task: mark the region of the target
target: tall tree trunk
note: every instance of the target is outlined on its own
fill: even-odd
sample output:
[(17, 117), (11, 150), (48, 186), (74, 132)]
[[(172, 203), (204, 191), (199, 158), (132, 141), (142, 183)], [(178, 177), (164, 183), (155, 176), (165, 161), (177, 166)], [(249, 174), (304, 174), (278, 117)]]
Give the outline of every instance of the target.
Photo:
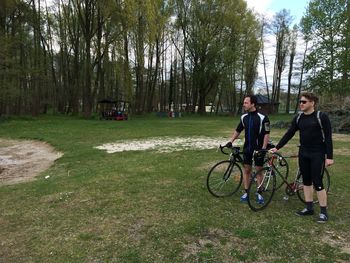
[(305, 65), (306, 56), (308, 48), (308, 41), (306, 41), (305, 48), (303, 56), (302, 65), (301, 69), (300, 80), (298, 90), (298, 95), (296, 99), (296, 102), (294, 112), (296, 114), (298, 112), (299, 102), (301, 92), (303, 83), (303, 77)]
[(238, 112), (240, 115), (242, 112), (242, 107), (243, 97), (244, 97), (246, 93), (245, 94), (243, 90), (244, 74), (244, 66), (245, 62), (244, 59), (244, 55), (246, 51), (246, 43), (244, 43), (243, 55), (242, 57), (240, 77), (240, 91)]
[(134, 105), (133, 96), (133, 91), (132, 86), (130, 69), (129, 60), (129, 41), (128, 36), (127, 29), (125, 25), (123, 25), (123, 57), (124, 55), (123, 64), (123, 77), (122, 75), (125, 94), (125, 100), (132, 104), (132, 106)]
[(95, 16), (96, 2), (93, 0), (84, 0), (84, 8), (82, 11), (82, 3), (77, 3), (78, 14), (79, 16), (80, 24), (82, 28), (85, 42), (85, 60), (84, 67), (85, 81), (83, 89), (83, 113), (85, 118), (89, 118), (91, 115), (93, 106), (92, 85), (91, 87), (92, 79), (91, 52), (92, 39), (95, 34)]
[(160, 43), (159, 38), (156, 38), (156, 45), (155, 43), (156, 51), (156, 58), (155, 67), (153, 75), (151, 79), (150, 86), (150, 90), (148, 98), (148, 107), (147, 105), (148, 112), (151, 112), (153, 107), (155, 91), (157, 83), (158, 78), (159, 66), (160, 62), (160, 58), (161, 54), (160, 53)]
[(56, 73), (55, 66), (54, 56), (53, 41), (52, 42), (53, 38), (51, 27), (51, 24), (49, 18), (49, 14), (48, 10), (47, 1), (45, 0), (46, 17), (47, 23), (47, 27), (48, 31), (49, 41), (47, 44), (47, 48), (49, 55), (50, 65), (50, 69), (52, 78), (52, 82), (53, 82), (49, 92), (49, 96), (48, 101), (49, 99), (51, 106), (53, 101), (54, 95), (54, 91), (57, 90), (57, 84), (58, 86)]
[(293, 64), (295, 55), (295, 52), (291, 52), (290, 56), (289, 65), (288, 82), (287, 96), (286, 107), (286, 112), (288, 115), (290, 110), (290, 106), (291, 88), (291, 81), (293, 68)]
[(286, 113), (289, 114), (290, 110), (291, 90), (291, 80), (292, 76), (294, 59), (296, 54), (297, 37), (298, 31), (298, 27), (295, 25), (290, 35), (290, 55), (289, 64), (288, 83), (287, 97), (286, 108)]
[(136, 41), (136, 95), (136, 101), (135, 105), (136, 111), (140, 115), (143, 111), (142, 104), (144, 93), (144, 23), (144, 19), (143, 14), (139, 13), (138, 20), (137, 32)]
[(32, 81), (32, 86), (31, 109), (31, 113), (35, 116), (39, 114), (41, 106), (41, 91), (42, 87), (41, 78), (41, 72), (42, 68), (41, 61), (41, 27), (40, 23), (41, 19), (40, 12), (40, 0), (38, 0), (38, 7), (36, 7), (35, 0), (32, 0), (32, 9), (34, 14), (33, 25), (33, 29), (34, 33), (33, 37), (34, 45), (34, 52), (33, 63), (32, 68), (36, 69), (36, 72)]

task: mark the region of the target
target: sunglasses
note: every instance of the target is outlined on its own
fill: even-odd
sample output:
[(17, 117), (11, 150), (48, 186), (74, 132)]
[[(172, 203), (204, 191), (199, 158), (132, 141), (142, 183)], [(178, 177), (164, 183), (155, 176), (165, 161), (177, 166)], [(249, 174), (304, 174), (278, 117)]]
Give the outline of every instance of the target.
[(299, 103), (301, 104), (305, 104), (309, 101), (303, 100), (299, 100)]

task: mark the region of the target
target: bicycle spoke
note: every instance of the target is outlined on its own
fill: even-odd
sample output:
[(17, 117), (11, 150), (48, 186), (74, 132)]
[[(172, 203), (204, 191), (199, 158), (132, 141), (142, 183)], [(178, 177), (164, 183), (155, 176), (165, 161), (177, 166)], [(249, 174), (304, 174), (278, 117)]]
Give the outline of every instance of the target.
[(264, 209), (270, 202), (273, 196), (275, 190), (276, 184), (276, 178), (274, 174), (272, 168), (266, 167), (260, 171), (254, 174), (251, 181), (250, 185), (248, 189), (248, 204), (250, 208), (254, 211), (258, 211)]
[(235, 163), (231, 161), (222, 161), (213, 166), (209, 172), (207, 178), (207, 188), (211, 194), (217, 197), (222, 197), (229, 196), (235, 193), (239, 188), (242, 182), (242, 171), (240, 167)]

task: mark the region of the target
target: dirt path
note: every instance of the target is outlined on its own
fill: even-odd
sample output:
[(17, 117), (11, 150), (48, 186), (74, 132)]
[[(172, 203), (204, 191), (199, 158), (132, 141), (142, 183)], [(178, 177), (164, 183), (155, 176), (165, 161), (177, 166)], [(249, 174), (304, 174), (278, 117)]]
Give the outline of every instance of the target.
[(46, 143), (38, 141), (18, 140), (10, 140), (0, 139), (0, 184), (13, 184), (33, 180), (36, 176), (50, 167), (56, 159), (60, 158), (63, 154), (56, 151), (53, 147)]

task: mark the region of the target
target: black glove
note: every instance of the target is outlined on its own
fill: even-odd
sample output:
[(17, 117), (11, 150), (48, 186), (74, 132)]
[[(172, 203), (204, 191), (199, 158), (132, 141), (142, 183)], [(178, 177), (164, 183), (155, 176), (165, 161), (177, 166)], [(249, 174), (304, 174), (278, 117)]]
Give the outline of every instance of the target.
[(232, 142), (230, 141), (226, 143), (225, 147), (230, 148), (232, 148)]

